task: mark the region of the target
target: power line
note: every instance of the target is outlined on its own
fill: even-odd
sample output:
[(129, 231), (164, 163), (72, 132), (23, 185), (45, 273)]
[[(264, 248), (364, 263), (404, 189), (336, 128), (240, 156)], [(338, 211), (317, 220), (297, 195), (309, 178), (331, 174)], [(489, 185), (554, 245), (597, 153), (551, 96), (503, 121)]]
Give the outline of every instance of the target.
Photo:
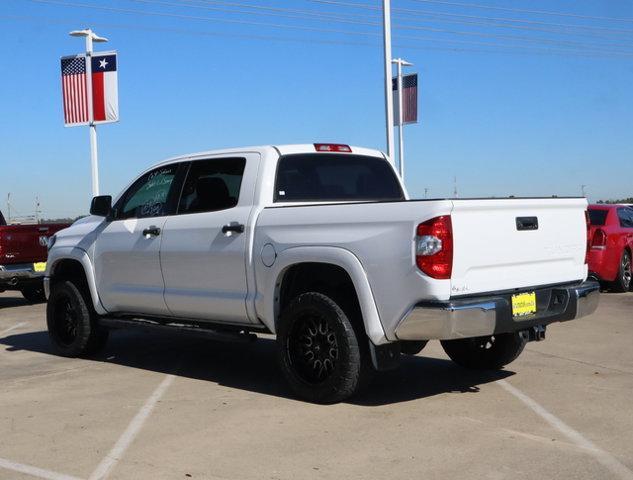
[(537, 10), (523, 9), (516, 8), (477, 4), (468, 3), (454, 2), (443, 0), (412, 0), (421, 3), (426, 3), (460, 7), (463, 8), (471, 8), (512, 12), (517, 13), (552, 16), (576, 18), (592, 20), (625, 22), (629, 23), (633, 23), (633, 18), (625, 18), (623, 19), (615, 17), (594, 16), (571, 13), (572, 12), (558, 12)]
[[(502, 22), (515, 23), (548, 27), (578, 30), (590, 32), (597, 32), (625, 35), (633, 35), (633, 30), (601, 26), (597, 26), (546, 22), (527, 19), (521, 19), (502, 17), (492, 17), (477, 15), (452, 13), (406, 8), (392, 8), (392, 11), (404, 13), (408, 16), (412, 15), (416, 16), (429, 15), (437, 17), (444, 17), (461, 18), (477, 20), (482, 20), (486, 22)], [(374, 5), (344, 1), (330, 0), (308, 0), (315, 3), (370, 10), (376, 11), (380, 11), (380, 7)], [(495, 24), (495, 26), (505, 28), (536, 29), (536, 27), (528, 27), (524, 25), (513, 25)], [(538, 31), (553, 31), (549, 29), (538, 29)]]
[[(155, 33), (165, 33), (181, 35), (207, 37), (224, 37), (241, 39), (287, 43), (322, 44), (327, 46), (338, 45), (357, 47), (370, 47), (374, 48), (378, 47), (378, 42), (354, 42), (337, 40), (315, 39), (310, 39), (261, 35), (243, 34), (162, 27), (151, 27), (134, 24), (118, 24), (106, 22), (91, 22), (92, 26), (136, 32), (140, 30)], [(591, 57), (614, 58), (610, 55), (602, 55), (577, 53), (566, 51), (562, 52), (553, 50), (549, 50), (542, 52), (527, 50), (508, 49), (496, 46), (493, 50), (489, 49), (475, 48), (431, 46), (427, 45), (413, 45), (394, 43), (395, 47), (406, 50), (427, 51), (439, 51), (451, 53), (485, 54), (518, 55), (526, 55), (539, 56), (548, 55), (584, 58)], [(33, 22), (37, 24), (54, 24), (64, 25), (68, 24), (69, 19), (57, 19), (32, 16), (0, 15), (0, 20)]]
[[(370, 37), (379, 37), (380, 33), (361, 31), (354, 31), (294, 25), (272, 23), (220, 18), (195, 16), (163, 12), (155, 12), (97, 5), (55, 0), (29, 0), (33, 2), (68, 7), (76, 7), (96, 9), (111, 12), (158, 17), (165, 17), (189, 20), (198, 20), (256, 26), (264, 26), (273, 28), (292, 29), (314, 32), (319, 32)], [(566, 49), (552, 50), (548, 48), (519, 45), (506, 45), (487, 42), (476, 42), (448, 39), (441, 39), (417, 36), (398, 35), (397, 38), (464, 45), (505, 48), (530, 49), (550, 53), (577, 53), (632, 57), (633, 52), (612, 51), (593, 48), (577, 51)]]
[[(612, 47), (621, 48), (631, 48), (629, 44), (624, 45), (620, 44), (590, 44), (579, 42), (539, 38), (533, 38), (516, 35), (507, 35), (483, 32), (476, 32), (449, 30), (441, 28), (398, 24), (394, 24), (394, 29), (426, 31), (430, 32), (464, 36), (472, 36), (490, 38), (496, 38), (506, 40), (515, 40), (528, 43), (533, 43), (574, 47), (585, 49)], [(218, 11), (225, 13), (236, 13), (252, 15), (263, 15), (286, 18), (306, 18), (302, 15), (307, 11), (257, 6), (255, 8), (267, 10), (272, 9), (274, 12), (266, 11), (258, 11), (254, 12), (242, 10), (228, 10), (222, 7), (203, 5), (194, 5), (186, 4), (184, 7)], [(382, 24), (379, 22), (371, 22), (352, 20), (335, 17), (328, 20), (338, 22), (356, 25), (377, 27)], [(171, 2), (162, 0), (129, 0), (134, 2), (148, 4), (175, 7), (179, 7), (182, 5)], [(252, 8), (252, 6), (241, 4), (234, 2), (230, 2), (231, 5), (239, 5)], [(282, 13), (287, 11), (298, 12), (300, 13)], [(226, 4), (229, 2), (217, 2), (222, 4)], [(314, 14), (314, 12), (308, 12), (307, 13)], [(632, 51), (625, 53), (633, 53)]]

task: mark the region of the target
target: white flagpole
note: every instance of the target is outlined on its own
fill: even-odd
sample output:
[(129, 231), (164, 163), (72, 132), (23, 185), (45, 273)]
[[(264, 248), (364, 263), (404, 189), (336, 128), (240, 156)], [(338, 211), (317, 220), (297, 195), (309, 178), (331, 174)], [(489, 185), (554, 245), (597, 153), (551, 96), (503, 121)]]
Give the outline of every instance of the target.
[(392, 89), (391, 46), (391, 15), (390, 0), (383, 0), (383, 31), (384, 53), (385, 83), (385, 103), (386, 123), (387, 153), (391, 162), (395, 164), (394, 153), (394, 146), (393, 123), (394, 123)]
[(93, 101), (92, 88), (92, 66), (93, 40), (96, 42), (107, 42), (106, 38), (100, 37), (94, 33), (91, 29), (86, 29), (82, 30), (69, 32), (71, 36), (84, 36), (86, 40), (86, 72), (87, 94), (89, 125), (90, 148), (91, 162), (92, 190), (93, 197), (99, 195), (98, 151), (97, 146), (97, 138), (96, 127), (94, 123)]
[(403, 182), (404, 180), (404, 156), (403, 123), (403, 87), (402, 66), (412, 66), (413, 64), (399, 58), (393, 60), (393, 63), (397, 63), (397, 78), (398, 100), (398, 124), (399, 146), (399, 174)]
[(92, 64), (93, 42), (92, 33), (90, 30), (90, 34), (86, 36), (86, 67), (87, 83), (88, 103), (89, 127), (91, 163), (92, 185), (92, 193), (94, 197), (99, 195), (98, 155), (97, 142), (97, 136), (96, 127), (94, 123), (93, 101), (92, 84)]
[(398, 77), (397, 81), (398, 95), (398, 124), (399, 146), (399, 171), (401, 179), (404, 180), (404, 159), (403, 136), (403, 114), (402, 91), (402, 63), (401, 59), (397, 59), (397, 73)]

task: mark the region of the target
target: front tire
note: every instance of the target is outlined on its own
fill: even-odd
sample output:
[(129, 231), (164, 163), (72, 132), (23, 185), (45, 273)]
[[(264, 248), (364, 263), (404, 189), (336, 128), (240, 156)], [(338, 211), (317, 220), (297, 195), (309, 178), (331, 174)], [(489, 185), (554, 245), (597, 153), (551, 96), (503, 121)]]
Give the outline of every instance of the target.
[(452, 340), (447, 340), (441, 341), (442, 346), (447, 355), (456, 363), (463, 367), (473, 369), (499, 369), (515, 360), (522, 352), (528, 340), (518, 332), (481, 337)]
[(293, 391), (300, 397), (312, 402), (326, 404), (335, 403), (349, 398), (367, 384), (371, 375), (371, 368), (368, 350), (368, 341), (363, 331), (358, 333), (347, 315), (331, 298), (316, 292), (308, 292), (298, 296), (290, 302), (281, 315), (277, 335), (278, 358), (281, 370)]
[(625, 249), (620, 260), (620, 263), (618, 271), (618, 275), (616, 279), (613, 283), (613, 290), (617, 292), (627, 292), (631, 289), (632, 275), (633, 275), (632, 271), (631, 254)]
[(88, 296), (82, 289), (69, 280), (53, 284), (47, 307), (47, 325), (50, 339), (54, 349), (60, 356), (73, 357), (89, 356), (104, 347), (108, 337), (108, 331), (98, 326), (97, 321), (97, 316), (92, 307)]

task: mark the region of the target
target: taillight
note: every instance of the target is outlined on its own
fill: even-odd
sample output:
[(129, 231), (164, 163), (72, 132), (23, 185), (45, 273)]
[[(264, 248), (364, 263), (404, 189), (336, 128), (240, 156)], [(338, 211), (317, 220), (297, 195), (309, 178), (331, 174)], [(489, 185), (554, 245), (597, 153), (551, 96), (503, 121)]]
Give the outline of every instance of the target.
[(451, 217), (447, 215), (434, 218), (418, 225), (417, 229), (416, 246), (416, 264), (421, 271), (433, 278), (440, 279), (447, 279), (451, 278), (453, 258), (453, 241)]
[(607, 240), (607, 234), (601, 229), (596, 229), (591, 240), (591, 249), (603, 250), (606, 248)]
[(314, 144), (316, 151), (321, 152), (341, 152), (352, 153), (350, 146), (342, 144), (324, 144), (318, 143)]

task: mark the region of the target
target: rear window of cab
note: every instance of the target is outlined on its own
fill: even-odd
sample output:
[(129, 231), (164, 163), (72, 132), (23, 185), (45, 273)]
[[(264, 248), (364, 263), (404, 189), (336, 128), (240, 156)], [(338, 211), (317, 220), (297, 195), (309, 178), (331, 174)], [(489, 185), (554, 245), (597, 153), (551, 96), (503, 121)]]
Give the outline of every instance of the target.
[(328, 154), (309, 153), (285, 155), (281, 157), (278, 164), (275, 191), (275, 202), (334, 201), (359, 201), (404, 200), (404, 194), (395, 173), (386, 160), (376, 157), (359, 155), (327, 153)]

